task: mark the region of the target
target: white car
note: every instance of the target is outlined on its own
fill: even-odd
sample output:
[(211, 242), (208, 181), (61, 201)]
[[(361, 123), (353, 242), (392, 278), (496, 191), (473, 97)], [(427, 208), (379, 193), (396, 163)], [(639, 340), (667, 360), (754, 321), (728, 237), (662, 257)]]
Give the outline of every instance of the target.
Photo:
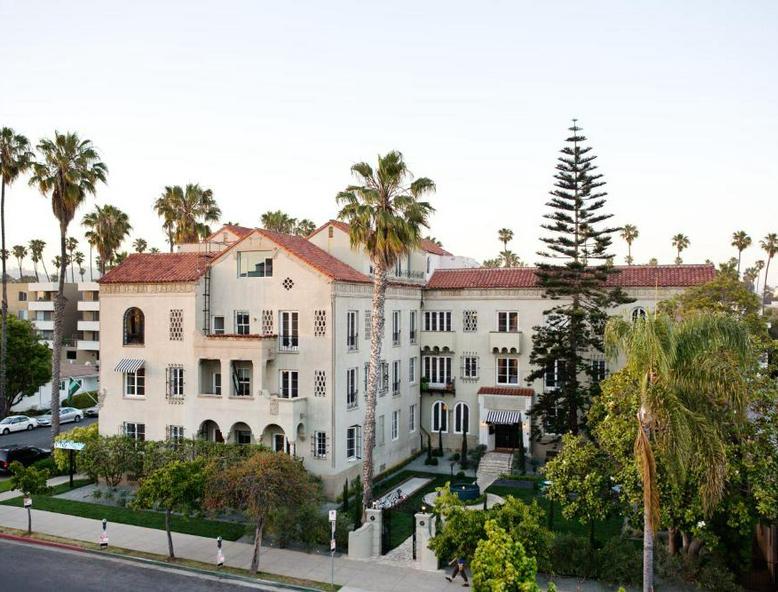
[[(60, 424), (71, 422), (80, 422), (83, 418), (83, 412), (78, 409), (70, 407), (62, 407), (60, 410)], [(38, 425), (45, 426), (51, 426), (51, 414), (38, 416)]]
[(33, 418), (22, 415), (17, 415), (13, 416), (9, 416), (0, 421), (0, 434), (6, 435), (12, 432), (28, 430), (32, 430), (38, 426), (38, 422)]

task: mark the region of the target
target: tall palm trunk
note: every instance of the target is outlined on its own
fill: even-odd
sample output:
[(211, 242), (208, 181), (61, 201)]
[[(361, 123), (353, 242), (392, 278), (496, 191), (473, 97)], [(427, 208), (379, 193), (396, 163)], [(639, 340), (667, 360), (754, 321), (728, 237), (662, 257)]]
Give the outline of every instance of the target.
[(89, 265), (90, 277), (90, 281), (94, 281), (93, 274), (93, 248), (91, 243), (90, 241), (89, 248)]
[(769, 274), (770, 265), (772, 256), (768, 256), (765, 268), (765, 274), (763, 284), (763, 289), (761, 299), (761, 312), (764, 313), (765, 301), (767, 294), (767, 288), (768, 286), (767, 281)]
[(737, 276), (739, 280), (740, 278), (740, 270), (741, 266), (742, 250), (738, 248), (738, 255), (737, 272)]
[(33, 261), (34, 273), (36, 278), (36, 282), (40, 281), (39, 278), (38, 270), (37, 269), (37, 264), (36, 260), (33, 259)]
[(51, 276), (49, 275), (47, 270), (45, 264), (44, 256), (42, 254), (41, 258), (41, 262), (45, 276), (47, 282), (51, 281)]
[[(63, 333), (65, 301), (64, 290), (66, 271), (66, 265), (62, 264), (59, 268), (59, 278), (54, 310), (54, 325), (52, 363), (51, 411), (51, 442), (53, 447), (55, 437), (60, 433), (60, 422), (59, 411), (60, 407), (59, 388), (61, 373), (61, 354), (64, 337)], [(66, 245), (67, 224), (61, 221), (60, 226), (61, 233), (60, 242), (61, 259), (64, 263), (67, 251)]]
[[(7, 410), (7, 399), (6, 395), (7, 379), (7, 292), (6, 261), (5, 257), (0, 257), (2, 260), (2, 302), (1, 306), (2, 326), (2, 335), (0, 339), (0, 418), (5, 417)], [(0, 182), (1, 187), (0, 204), (0, 231), (2, 246), (2, 252), (5, 253), (5, 177)]]
[(643, 592), (653, 592), (654, 534), (654, 520), (658, 513), (658, 493), (656, 489), (656, 465), (650, 442), (650, 429), (649, 412), (642, 404), (637, 416), (638, 430), (634, 447), (643, 488), (644, 516), (643, 559)]
[(169, 554), (169, 558), (173, 560), (175, 559), (173, 544), (172, 535), (170, 527), (170, 522), (171, 510), (166, 508), (165, 513), (165, 527), (167, 535), (168, 546)]
[(631, 246), (632, 242), (630, 241), (628, 241), (628, 258), (630, 262), (630, 266), (632, 261), (631, 250)]
[(653, 592), (653, 564), (654, 552), (653, 548), (654, 542), (654, 535), (653, 528), (650, 516), (650, 508), (644, 508), (644, 526), (643, 549), (643, 592)]
[(373, 452), (376, 437), (375, 433), (378, 378), (380, 369), (380, 358), (384, 328), (384, 317), (385, 297), (387, 285), (387, 273), (383, 262), (374, 261), (374, 279), (372, 299), (371, 336), (371, 345), (369, 363), (367, 390), (367, 399), (364, 430), (362, 479), (363, 483), (363, 512), (370, 508), (373, 500), (373, 475), (374, 471)]

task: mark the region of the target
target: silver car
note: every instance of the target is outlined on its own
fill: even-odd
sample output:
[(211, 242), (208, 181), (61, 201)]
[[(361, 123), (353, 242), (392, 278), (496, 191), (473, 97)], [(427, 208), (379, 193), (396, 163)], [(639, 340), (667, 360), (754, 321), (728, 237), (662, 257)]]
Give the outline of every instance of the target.
[(13, 416), (8, 416), (0, 421), (0, 435), (6, 435), (12, 432), (28, 430), (35, 428), (38, 424), (34, 418), (22, 415), (17, 415)]
[[(64, 407), (60, 409), (59, 415), (60, 419), (60, 424), (72, 422), (80, 422), (83, 418), (83, 412), (78, 409), (70, 407)], [(50, 426), (52, 417), (51, 414), (48, 414), (37, 417), (38, 425), (45, 426)]]

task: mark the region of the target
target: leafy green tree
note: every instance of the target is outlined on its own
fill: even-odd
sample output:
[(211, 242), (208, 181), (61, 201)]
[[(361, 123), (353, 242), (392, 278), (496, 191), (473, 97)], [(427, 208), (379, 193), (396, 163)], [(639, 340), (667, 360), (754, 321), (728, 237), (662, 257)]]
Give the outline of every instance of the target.
[(736, 248), (738, 252), (737, 261), (737, 274), (740, 278), (740, 271), (742, 252), (751, 245), (752, 241), (751, 237), (746, 232), (741, 230), (734, 233), (733, 232), (731, 245)]
[(591, 359), (593, 353), (603, 351), (602, 335), (609, 307), (628, 300), (620, 290), (606, 288), (607, 278), (618, 271), (609, 263), (612, 235), (619, 229), (605, 225), (612, 215), (604, 212), (606, 193), (600, 189), (605, 184), (596, 167), (590, 147), (582, 146), (586, 140), (574, 119), (571, 134), (558, 159), (555, 188), (548, 203), (550, 211), (543, 216), (548, 221), (541, 226), (550, 233), (541, 239), (546, 249), (537, 254), (543, 259), (538, 265), (537, 278), (546, 298), (566, 301), (544, 311), (546, 323), (535, 327), (530, 362), (535, 369), (525, 379), (530, 383), (544, 377), (547, 369), (555, 366), (562, 370), (557, 381), (558, 388), (542, 393), (533, 408), (532, 414), (543, 421), (549, 432), (560, 434), (567, 432), (578, 433), (582, 426), (591, 398), (599, 392), (599, 384)]
[(85, 233), (87, 240), (97, 249), (100, 259), (99, 268), (101, 275), (105, 273), (106, 266), (114, 262), (118, 250), (132, 229), (128, 215), (112, 205), (99, 206), (98, 204), (93, 212), (86, 214), (82, 220), (82, 225), (88, 229)]
[(254, 546), (250, 571), (255, 575), (259, 567), (259, 553), (264, 529), (270, 516), (280, 508), (290, 505), (301, 505), (317, 495), (317, 483), (307, 472), (300, 461), (285, 454), (267, 451), (260, 451), (248, 459), (211, 473), (207, 481), (204, 505), (208, 510), (232, 510), (240, 512), (253, 523), (255, 534)]
[[(96, 193), (97, 182), (106, 182), (107, 168), (100, 160), (99, 155), (89, 140), (81, 140), (76, 133), (61, 134), (55, 131), (54, 139), (42, 139), (37, 146), (39, 158), (34, 164), (30, 184), (37, 187), (44, 196), (50, 196), (53, 212), (59, 223), (60, 231), (60, 256), (62, 263), (58, 275), (58, 287), (54, 313), (52, 384), (56, 385), (60, 384), (60, 367), (62, 356), (65, 299), (64, 292), (66, 262), (68, 258), (67, 249), (67, 230), (78, 208), (84, 201), (87, 195)], [(52, 443), (60, 428), (59, 413), (59, 397), (53, 396), (51, 402), (52, 421), (51, 425)]]
[[(49, 477), (49, 471), (46, 469), (41, 469), (34, 466), (26, 467), (18, 461), (15, 461), (10, 464), (10, 470), (12, 474), (10, 481), (11, 490), (18, 490), (22, 492), (25, 497), (47, 493), (50, 489), (47, 485), (47, 481)], [(31, 507), (27, 508), (28, 522), (28, 534), (32, 534), (31, 525)]]
[(139, 447), (135, 440), (123, 435), (102, 436), (93, 441), (89, 442), (79, 455), (80, 467), (92, 479), (102, 478), (108, 486), (113, 488), (119, 485), (124, 477), (129, 474), (136, 475), (140, 473), (142, 459), (139, 453)]
[(11, 408), (25, 398), (34, 394), (39, 387), (47, 383), (51, 379), (52, 367), (51, 352), (47, 346), (41, 342), (36, 330), (29, 321), (17, 319), (13, 316), (9, 316), (7, 326), (9, 351), (13, 352), (8, 361), (8, 378), (4, 401), (2, 401), (4, 412), (0, 417), (4, 417)]
[[(10, 185), (30, 167), (34, 156), (30, 149), (30, 144), (26, 137), (16, 133), (11, 128), (3, 127), (0, 131), (0, 252), (6, 253), (5, 210), (6, 185)], [(8, 337), (7, 321), (8, 317), (6, 257), (0, 257), (2, 290), (2, 301), (0, 305), (0, 314), (2, 318), (2, 326), (0, 338), (0, 417), (4, 417), (8, 410), (4, 407), (8, 397), (7, 391)], [(14, 246), (14, 255), (19, 259), (17, 248)], [(21, 261), (20, 263), (20, 279), (21, 277)]]
[(383, 341), (385, 297), (387, 286), (387, 270), (392, 268), (397, 260), (405, 256), (420, 244), (422, 229), (428, 227), (429, 216), (435, 210), (422, 198), (436, 189), (433, 181), (424, 177), (413, 179), (400, 151), (393, 151), (378, 158), (378, 165), (375, 170), (366, 162), (356, 163), (351, 169), (357, 180), (357, 184), (349, 186), (337, 195), (336, 200), (341, 207), (338, 218), (349, 223), (350, 245), (365, 252), (370, 260), (374, 275), (371, 320), (371, 341), (368, 373), (366, 410), (363, 424), (364, 428), (362, 477), (364, 507), (369, 508), (373, 498), (373, 451), (375, 444), (375, 417), (380, 356)]
[[(96, 423), (87, 426), (82, 426), (75, 427), (64, 433), (60, 434), (56, 437), (55, 442), (59, 441), (68, 440), (76, 442), (84, 443), (86, 448), (94, 445), (100, 437), (98, 430), (98, 424)], [(67, 471), (69, 467), (69, 451), (55, 448), (52, 452), (52, 457), (57, 468), (61, 471)], [(77, 471), (81, 472), (90, 473), (81, 466), (82, 451), (75, 451), (75, 463)]]
[(623, 240), (627, 243), (628, 247), (628, 253), (626, 260), (627, 265), (632, 265), (634, 260), (631, 254), (631, 247), (633, 242), (639, 237), (639, 233), (638, 228), (634, 225), (630, 224), (626, 224), (622, 229), (620, 235)]
[(196, 459), (189, 461), (174, 461), (156, 470), (142, 479), (132, 503), (133, 507), (137, 509), (158, 509), (164, 511), (169, 555), (170, 559), (175, 560), (173, 542), (170, 527), (170, 517), (173, 512), (187, 515), (197, 510), (200, 506), (204, 493), (204, 487), (207, 473), (206, 462), (202, 459)]
[(630, 323), (619, 318), (610, 319), (606, 329), (605, 340), (610, 357), (620, 355), (626, 358), (625, 368), (620, 371), (634, 377), (638, 387), (639, 398), (634, 451), (643, 491), (644, 537), (644, 563), (643, 588), (645, 592), (653, 591), (653, 544), (655, 530), (659, 522), (659, 495), (655, 449), (662, 451), (667, 474), (672, 484), (683, 483), (689, 460), (694, 454), (704, 461), (700, 489), (704, 510), (709, 513), (723, 497), (725, 478), (726, 443), (719, 416), (725, 408), (735, 417), (743, 418), (746, 387), (739, 369), (747, 363), (750, 349), (748, 332), (743, 324), (731, 317), (709, 314), (701, 314), (677, 321), (661, 313)]
[(682, 233), (678, 233), (672, 237), (672, 246), (677, 250), (677, 255), (675, 261), (676, 265), (680, 265), (682, 262), (681, 256), (681, 252), (689, 246), (690, 242), (688, 237)]

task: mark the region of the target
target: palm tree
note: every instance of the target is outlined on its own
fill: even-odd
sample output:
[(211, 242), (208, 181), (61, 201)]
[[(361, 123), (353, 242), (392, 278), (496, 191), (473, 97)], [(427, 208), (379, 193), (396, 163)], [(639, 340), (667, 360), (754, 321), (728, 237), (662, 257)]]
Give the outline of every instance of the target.
[[(67, 230), (78, 208), (83, 202), (88, 194), (96, 194), (96, 183), (106, 181), (107, 167), (100, 160), (99, 155), (89, 140), (81, 140), (75, 132), (62, 134), (55, 132), (53, 139), (43, 139), (38, 143), (39, 160), (33, 164), (33, 174), (29, 184), (36, 186), (44, 196), (50, 196), (53, 212), (59, 222), (60, 230), (60, 256), (63, 264), (59, 270), (58, 290), (55, 303), (52, 370), (52, 385), (59, 385), (61, 373), (60, 369), (63, 338), (65, 266), (67, 259)], [(52, 425), (51, 423), (52, 441), (59, 432), (59, 396), (52, 396), (51, 405)]]
[(19, 269), (19, 279), (21, 280), (23, 276), (23, 272), (22, 268), (24, 259), (27, 255), (27, 248), (22, 245), (14, 245), (12, 248), (12, 252), (17, 261)]
[(80, 278), (83, 283), (84, 280), (85, 269), (82, 266), (85, 260), (84, 254), (80, 251), (76, 251), (73, 257), (73, 260), (76, 265), (78, 265)]
[(73, 257), (76, 250), (78, 246), (78, 240), (74, 237), (69, 237), (66, 242), (66, 246), (68, 253), (68, 260), (70, 268), (71, 276), (71, 282), (75, 282), (74, 276), (73, 261)]
[(765, 273), (763, 285), (763, 292), (761, 297), (762, 309), (762, 313), (764, 310), (764, 305), (767, 293), (767, 284), (769, 273), (770, 264), (772, 259), (778, 251), (778, 233), (769, 233), (760, 243), (761, 248), (767, 253), (767, 260), (765, 268)]
[(498, 230), (498, 237), (499, 241), (503, 243), (503, 250), (506, 251), (507, 249), (507, 244), (513, 239), (514, 235), (513, 231), (507, 228), (503, 228)]
[(506, 250), (501, 253), (499, 260), (501, 261), (503, 267), (509, 268), (516, 267), (522, 267), (525, 265), (517, 254), (510, 250)]
[(751, 237), (744, 231), (738, 231), (733, 233), (731, 245), (736, 248), (738, 252), (737, 263), (737, 270), (738, 278), (740, 278), (740, 269), (742, 252), (751, 245), (752, 241)]
[(95, 206), (95, 210), (85, 215), (81, 223), (88, 229), (85, 233), (86, 238), (95, 246), (100, 257), (100, 273), (104, 275), (106, 266), (112, 263), (115, 253), (128, 235), (132, 228), (127, 214), (112, 205)]
[(301, 236), (306, 237), (315, 231), (317, 227), (315, 223), (308, 219), (302, 219), (297, 222), (295, 229), (295, 234)]
[(406, 255), (420, 244), (422, 228), (428, 228), (428, 217), (434, 210), (428, 202), (420, 200), (424, 195), (435, 190), (434, 182), (424, 177), (413, 179), (400, 152), (394, 151), (378, 158), (378, 167), (374, 170), (366, 161), (355, 164), (350, 168), (358, 182), (337, 194), (336, 201), (341, 207), (338, 218), (349, 223), (349, 235), (351, 246), (366, 251), (374, 270), (371, 322), (371, 345), (368, 372), (363, 454), (363, 508), (369, 508), (373, 497), (373, 450), (375, 443), (375, 418), (379, 365), (384, 329), (384, 307), (388, 272), (399, 258)]
[(119, 252), (115, 253), (112, 262), (113, 265), (118, 265), (120, 264), (127, 258), (128, 254), (126, 251), (121, 251), (123, 252)]
[(759, 272), (756, 267), (750, 267), (745, 269), (743, 273), (743, 280), (749, 290), (754, 290), (754, 283), (758, 276)]
[(673, 246), (677, 251), (677, 256), (675, 261), (676, 265), (680, 265), (682, 262), (681, 256), (681, 252), (689, 246), (690, 242), (687, 236), (680, 233), (672, 236), (672, 242)]
[(160, 252), (159, 248), (155, 247), (153, 247), (148, 251), (151, 253), (158, 253)]
[(136, 253), (142, 253), (146, 250), (148, 245), (146, 240), (142, 238), (137, 238), (133, 243), (133, 247)]
[(765, 262), (762, 260), (757, 260), (754, 265), (756, 272), (756, 280), (754, 290), (755, 294), (759, 294), (759, 277), (761, 273), (765, 266)]
[(655, 257), (653, 257), (649, 259), (648, 265), (655, 266), (659, 265), (658, 264), (658, 259)]
[(499, 268), (503, 266), (503, 262), (501, 257), (496, 257), (498, 258), (487, 259), (483, 261), (482, 266), (486, 268)]
[(179, 186), (168, 186), (155, 203), (155, 209), (159, 215), (163, 217), (163, 227), (168, 235), (171, 253), (174, 244), (195, 243), (210, 234), (207, 222), (217, 222), (222, 214), (214, 199), (212, 190), (202, 188), (197, 184), (188, 184), (183, 189)]
[(45, 268), (45, 264), (43, 261), (43, 252), (46, 244), (45, 241), (38, 239), (32, 239), (29, 243), (30, 256), (33, 264), (36, 281), (40, 280), (37, 268), (37, 264), (41, 262), (44, 268), (44, 274), (48, 280), (48, 274)]
[(175, 203), (176, 197), (175, 195), (177, 188), (180, 193), (180, 187), (167, 186), (160, 197), (156, 201), (154, 207), (155, 211), (163, 220), (163, 228), (167, 236), (170, 251), (172, 254), (175, 241), (175, 220), (177, 213)]
[(424, 240), (429, 241), (434, 244), (440, 247), (442, 247), (442, 242), (436, 238), (430, 235), (424, 236)]
[[(33, 157), (29, 142), (25, 136), (15, 133), (11, 128), (3, 127), (0, 132), (0, 251), (6, 251), (5, 219), (5, 201), (6, 185), (10, 185), (31, 166)], [(2, 258), (0, 274), (2, 278), (2, 300), (0, 306), (2, 325), (0, 340), (0, 417), (5, 417), (7, 401), (6, 392), (7, 379), (6, 375), (7, 367), (7, 288), (6, 259)]]
[(628, 247), (628, 254), (626, 258), (626, 262), (628, 265), (632, 265), (634, 260), (631, 254), (631, 248), (632, 244), (639, 236), (639, 232), (638, 228), (634, 225), (630, 224), (625, 224), (621, 231), (620, 237), (627, 243)]
[(267, 211), (261, 215), (261, 223), (263, 228), (273, 231), (288, 234), (293, 234), (297, 225), (297, 220), (291, 217), (281, 210), (274, 211)]
[(705, 511), (709, 513), (722, 497), (725, 480), (726, 439), (720, 419), (725, 412), (739, 419), (744, 415), (746, 386), (745, 381), (720, 380), (720, 368), (715, 365), (726, 358), (744, 367), (749, 354), (748, 332), (738, 320), (721, 315), (707, 314), (676, 320), (666, 315), (653, 314), (632, 323), (616, 317), (608, 321), (605, 332), (606, 351), (610, 357), (623, 356), (626, 360), (625, 371), (636, 380), (639, 390), (639, 407), (634, 448), (636, 461), (643, 486), (644, 542), (643, 586), (645, 592), (653, 592), (653, 540), (659, 518), (659, 500), (655, 452), (660, 450), (667, 463), (666, 474), (678, 481), (683, 479), (688, 459), (694, 457), (702, 460), (705, 470), (701, 492)]

